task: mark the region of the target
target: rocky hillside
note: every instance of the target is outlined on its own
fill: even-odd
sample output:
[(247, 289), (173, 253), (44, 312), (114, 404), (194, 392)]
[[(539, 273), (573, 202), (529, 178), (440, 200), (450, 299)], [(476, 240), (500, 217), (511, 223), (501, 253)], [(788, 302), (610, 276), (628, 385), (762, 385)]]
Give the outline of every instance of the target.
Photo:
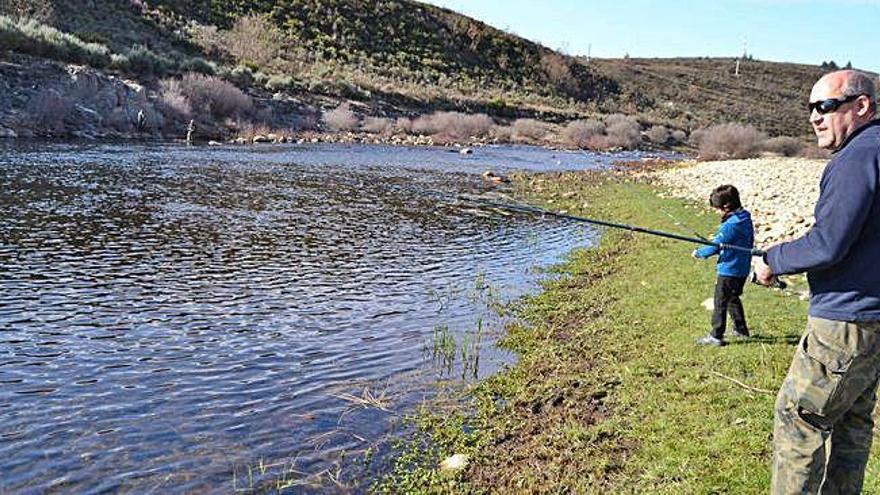
[[(211, 75), (235, 85), (255, 100), (247, 119), (290, 128), (320, 127), (321, 112), (349, 101), (360, 116), (392, 118), (449, 110), (487, 114), (503, 122), (525, 117), (560, 123), (621, 113), (638, 118), (644, 130), (654, 124), (684, 131), (730, 121), (750, 124), (772, 135), (807, 135), (803, 105), (812, 82), (824, 71), (820, 67), (742, 59), (738, 75), (734, 59), (657, 59), (587, 60), (570, 57), (449, 10), (409, 0), (193, 0), (7, 0), (0, 3), (0, 15), (36, 20), (25, 29), (0, 31), (0, 59), (6, 59), (4, 86), (23, 104), (5, 113), (26, 113), (37, 95), (24, 79), (32, 57), (90, 66), (96, 80), (111, 80), (152, 97), (170, 80), (192, 72)], [(210, 118), (241, 121), (239, 113), (216, 115), (207, 107), (181, 110), (177, 104), (176, 114), (156, 110), (156, 131), (180, 133), (184, 115), (195, 113), (204, 128), (214, 126)], [(56, 76), (65, 80), (71, 70), (58, 66)], [(53, 85), (62, 98), (69, 81)], [(44, 30), (43, 25), (54, 27), (70, 40)], [(39, 45), (27, 37), (41, 36), (49, 40)], [(45, 67), (36, 73), (47, 80), (51, 70)], [(137, 110), (124, 110), (130, 116)]]

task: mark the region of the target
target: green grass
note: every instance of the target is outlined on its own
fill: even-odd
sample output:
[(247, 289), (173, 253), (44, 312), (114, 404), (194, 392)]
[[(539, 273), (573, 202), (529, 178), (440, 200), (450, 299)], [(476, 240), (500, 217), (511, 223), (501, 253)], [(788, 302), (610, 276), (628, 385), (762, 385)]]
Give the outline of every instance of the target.
[[(720, 348), (697, 348), (693, 339), (708, 332), (710, 313), (700, 304), (713, 293), (715, 263), (691, 259), (692, 245), (643, 235), (607, 230), (598, 248), (578, 251), (555, 270), (560, 277), (547, 283), (543, 292), (522, 302), (518, 310), (524, 322), (511, 328), (502, 343), (520, 354), (518, 364), (479, 384), (470, 393), (471, 401), (454, 410), (437, 413), (426, 407), (415, 420), (430, 441), (410, 443), (393, 471), (375, 491), (531, 493), (765, 493), (769, 487), (773, 403), (806, 320), (807, 303), (794, 295), (750, 285), (742, 298), (754, 339)], [(630, 185), (582, 173), (519, 179), (523, 199), (572, 212), (670, 231), (668, 213), (702, 232), (713, 232), (718, 220), (715, 215), (685, 201), (659, 198), (648, 185)], [(449, 475), (436, 470), (436, 462), (455, 453), (468, 453), (471, 462), (465, 471)], [(876, 491), (880, 483), (876, 456), (869, 465), (866, 492)], [(752, 392), (729, 379), (773, 393)], [(803, 278), (792, 279), (795, 288), (803, 287)], [(587, 201), (589, 212), (577, 207)]]

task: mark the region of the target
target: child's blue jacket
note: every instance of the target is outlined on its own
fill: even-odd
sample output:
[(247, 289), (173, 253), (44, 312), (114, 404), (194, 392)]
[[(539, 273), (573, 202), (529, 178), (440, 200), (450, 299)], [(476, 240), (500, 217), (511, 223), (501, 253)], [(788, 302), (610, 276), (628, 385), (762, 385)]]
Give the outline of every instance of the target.
[[(722, 223), (718, 231), (713, 238), (713, 242), (753, 248), (754, 244), (754, 230), (750, 213), (746, 210), (741, 208), (730, 214)], [(750, 271), (751, 263), (751, 255), (747, 252), (728, 249), (722, 250), (714, 246), (705, 246), (694, 251), (696, 256), (704, 259), (716, 254), (720, 253), (717, 263), (717, 275), (732, 277), (747, 277)]]

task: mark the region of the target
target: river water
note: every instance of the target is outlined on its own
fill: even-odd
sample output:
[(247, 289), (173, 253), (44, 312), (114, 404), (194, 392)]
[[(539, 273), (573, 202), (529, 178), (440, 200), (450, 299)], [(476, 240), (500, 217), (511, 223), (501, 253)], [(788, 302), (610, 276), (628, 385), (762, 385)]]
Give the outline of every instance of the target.
[(479, 214), (454, 202), (456, 194), (484, 192), (481, 171), (589, 169), (636, 157), (557, 152), (526, 147), (490, 147), (465, 156), (442, 149), (336, 145), (270, 146), (259, 148), (188, 148), (170, 145), (2, 145), (0, 155), (0, 492), (228, 493), (237, 490), (273, 490), (286, 483), (294, 491), (336, 491), (342, 482), (360, 492), (366, 485), (365, 454), (384, 451), (399, 430), (401, 416), (434, 391), (437, 382), (486, 376), (513, 359), (491, 344), (504, 322), (492, 308), (536, 289), (541, 270), (577, 246), (589, 246), (596, 236), (591, 229), (528, 217)]

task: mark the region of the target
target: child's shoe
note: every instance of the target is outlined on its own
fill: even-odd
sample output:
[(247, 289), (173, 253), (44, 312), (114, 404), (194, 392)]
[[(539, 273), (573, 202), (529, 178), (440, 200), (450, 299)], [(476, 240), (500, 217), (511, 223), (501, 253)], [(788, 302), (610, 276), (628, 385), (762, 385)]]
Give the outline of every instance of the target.
[(696, 340), (696, 345), (715, 346), (724, 346), (725, 342), (721, 339), (719, 339), (711, 335), (707, 335)]

